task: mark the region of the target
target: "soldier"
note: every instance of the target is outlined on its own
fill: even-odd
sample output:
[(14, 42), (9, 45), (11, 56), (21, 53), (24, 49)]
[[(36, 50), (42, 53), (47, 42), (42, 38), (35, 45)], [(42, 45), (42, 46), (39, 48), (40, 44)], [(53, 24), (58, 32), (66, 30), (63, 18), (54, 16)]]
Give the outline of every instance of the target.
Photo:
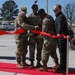
[(38, 26), (31, 26), (27, 24), (26, 25), (27, 17), (26, 19), (27, 8), (26, 7), (22, 7), (20, 12), (18, 16), (16, 17), (15, 22), (15, 31), (21, 28), (23, 28), (25, 31), (23, 33), (19, 34), (15, 34), (15, 38), (16, 42), (15, 40), (17, 46), (16, 57), (17, 62), (17, 66), (18, 68), (22, 68), (27, 65), (25, 61), (26, 60), (27, 48), (27, 43), (28, 39), (27, 41), (28, 38), (27, 33), (27, 29), (34, 29)]
[[(52, 57), (55, 63), (55, 66), (52, 68), (57, 68), (57, 67), (59, 63), (58, 62), (58, 58), (56, 52), (57, 40), (47, 36), (42, 36), (43, 38), (43, 44), (42, 53), (42, 57), (43, 67), (42, 67), (37, 70), (42, 71), (48, 71), (47, 67), (47, 63), (49, 58), (49, 55)], [(54, 23), (54, 19), (51, 17), (53, 16), (51, 16), (47, 14), (46, 14), (44, 9), (40, 9), (38, 12), (39, 15), (41, 19), (42, 17), (42, 31), (53, 35), (56, 35), (55, 24)]]
[[(29, 49), (30, 53), (30, 60), (31, 64), (30, 68), (33, 68), (34, 64), (34, 59), (35, 51), (35, 47), (37, 51), (37, 57), (36, 55), (37, 63), (36, 67), (41, 67), (40, 60), (41, 62), (41, 56), (42, 44), (42, 40), (43, 42), (42, 38), (39, 38), (39, 35), (29, 32), (31, 33), (28, 33), (32, 35), (29, 37), (29, 47), (30, 51)], [(37, 25), (40, 27), (36, 30), (41, 30), (42, 26), (41, 24), (42, 20), (38, 17), (38, 12), (37, 14), (38, 9), (38, 5), (34, 4), (33, 4), (31, 8), (32, 8), (33, 13), (30, 14), (28, 18), (29, 19), (29, 23), (34, 26)], [(39, 45), (40, 45), (40, 46), (39, 47)]]

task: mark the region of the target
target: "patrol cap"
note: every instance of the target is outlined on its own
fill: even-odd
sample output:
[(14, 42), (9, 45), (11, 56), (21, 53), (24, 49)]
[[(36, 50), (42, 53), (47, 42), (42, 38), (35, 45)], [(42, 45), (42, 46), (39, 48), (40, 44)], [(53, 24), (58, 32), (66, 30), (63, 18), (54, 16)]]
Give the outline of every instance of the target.
[(37, 10), (38, 10), (38, 5), (37, 4), (33, 4), (31, 8)]
[(27, 8), (25, 7), (21, 7), (21, 11), (24, 13), (27, 13)]
[(38, 12), (39, 15), (41, 13), (46, 11), (43, 9), (39, 9)]

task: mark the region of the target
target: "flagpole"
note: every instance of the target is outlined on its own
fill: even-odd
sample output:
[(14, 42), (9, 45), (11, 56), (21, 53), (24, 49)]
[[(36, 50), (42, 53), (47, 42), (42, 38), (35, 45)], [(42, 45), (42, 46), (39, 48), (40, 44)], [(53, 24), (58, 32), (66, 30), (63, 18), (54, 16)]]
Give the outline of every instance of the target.
[(48, 0), (47, 1), (47, 15), (48, 13)]
[(69, 75), (69, 68), (68, 70), (69, 66), (69, 39), (68, 41), (69, 36), (67, 36), (67, 51), (66, 62), (66, 75)]

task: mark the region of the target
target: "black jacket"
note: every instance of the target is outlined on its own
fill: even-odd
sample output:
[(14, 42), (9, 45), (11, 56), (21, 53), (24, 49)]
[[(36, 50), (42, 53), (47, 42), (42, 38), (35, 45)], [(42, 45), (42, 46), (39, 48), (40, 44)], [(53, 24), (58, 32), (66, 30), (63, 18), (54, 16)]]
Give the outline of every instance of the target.
[(68, 26), (66, 18), (62, 12), (61, 12), (57, 14), (56, 17), (55, 22), (56, 30), (57, 34), (63, 34), (68, 35), (68, 30), (67, 26)]

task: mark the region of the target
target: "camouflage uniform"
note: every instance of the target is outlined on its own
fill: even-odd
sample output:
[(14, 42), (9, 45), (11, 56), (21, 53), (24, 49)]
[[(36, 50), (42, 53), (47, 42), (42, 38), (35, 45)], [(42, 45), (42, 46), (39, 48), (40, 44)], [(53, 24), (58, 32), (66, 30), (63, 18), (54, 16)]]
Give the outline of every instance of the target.
[[(29, 42), (30, 56), (31, 65), (33, 68), (34, 65), (33, 60), (34, 62), (35, 49), (36, 47), (37, 53), (36, 57), (37, 61), (37, 67), (40, 67), (41, 66), (40, 61), (41, 61), (41, 57), (42, 45), (43, 39), (41, 38), (37, 38), (40, 36), (36, 34), (29, 32), (31, 33), (28, 33), (32, 35), (29, 37)], [(33, 13), (31, 13), (28, 18), (29, 18), (30, 24), (34, 26), (37, 25), (39, 25), (39, 29), (35, 29), (37, 30), (41, 30), (42, 29), (41, 25), (42, 27), (41, 23), (42, 25), (42, 21), (39, 17), (38, 19), (38, 14), (36, 15)], [(40, 46), (39, 47), (39, 45), (40, 45)]]
[[(27, 53), (27, 42), (28, 42), (28, 33), (27, 33), (27, 29), (34, 29), (34, 27), (27, 24), (26, 24), (26, 20), (27, 20), (25, 17), (22, 16), (21, 14), (20, 14), (16, 17), (16, 19), (15, 19), (15, 31), (21, 28), (23, 28), (25, 30), (23, 33), (20, 34), (15, 34), (15, 41), (17, 46), (17, 51), (16, 51), (16, 60), (17, 60), (17, 64), (19, 64), (21, 66), (21, 65), (23, 66), (23, 65), (25, 65), (25, 58)], [(21, 11), (24, 11), (26, 13), (26, 8), (24, 7), (21, 8)], [(22, 10), (23, 9), (23, 10)], [(22, 12), (23, 13), (23, 12)]]
[[(57, 40), (47, 36), (43, 36), (43, 42), (42, 55), (43, 68), (39, 68), (38, 70), (42, 70), (47, 71), (47, 63), (49, 59), (49, 55), (54, 59), (52, 60), (56, 63), (54, 64), (58, 64), (58, 58), (56, 52)], [(42, 31), (53, 35), (57, 35), (56, 34), (55, 26), (53, 18), (49, 15), (45, 14), (43, 19), (42, 22)]]

